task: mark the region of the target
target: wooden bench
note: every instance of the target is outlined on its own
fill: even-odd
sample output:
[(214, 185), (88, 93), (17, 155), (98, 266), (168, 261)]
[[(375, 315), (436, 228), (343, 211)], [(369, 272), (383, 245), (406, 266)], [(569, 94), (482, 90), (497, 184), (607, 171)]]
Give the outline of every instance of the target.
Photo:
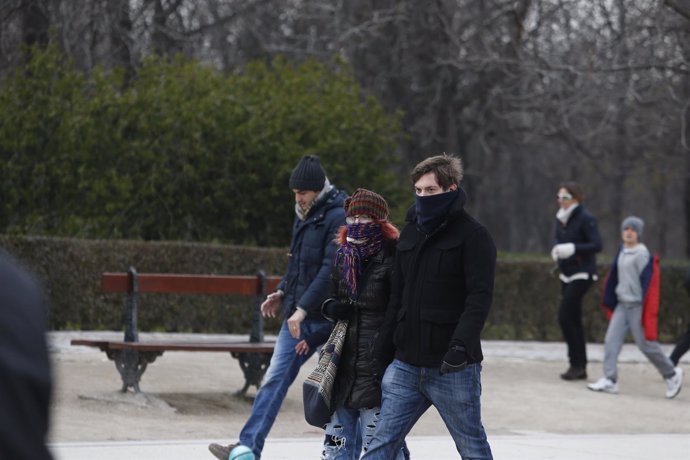
[[(274, 348), (275, 343), (264, 341), (263, 326), (263, 318), (260, 311), (260, 305), (268, 292), (273, 292), (280, 281), (280, 277), (268, 277), (262, 271), (255, 276), (202, 275), (164, 274), (138, 274), (133, 267), (127, 272), (112, 273), (108, 272), (101, 274), (101, 290), (108, 293), (121, 292), (127, 293), (124, 340), (120, 341), (76, 339), (71, 340), (71, 345), (96, 347), (105, 352), (109, 359), (113, 360), (122, 380), (122, 391), (126, 392), (130, 387), (136, 392), (140, 391), (139, 382), (148, 364), (152, 363), (166, 351), (215, 352), (228, 352), (239, 361), (245, 380), (244, 386), (236, 393), (243, 396), (250, 385), (260, 386)], [(137, 322), (138, 293), (153, 293), (246, 295), (255, 297), (252, 325), (249, 341), (188, 341), (184, 340), (140, 341)]]

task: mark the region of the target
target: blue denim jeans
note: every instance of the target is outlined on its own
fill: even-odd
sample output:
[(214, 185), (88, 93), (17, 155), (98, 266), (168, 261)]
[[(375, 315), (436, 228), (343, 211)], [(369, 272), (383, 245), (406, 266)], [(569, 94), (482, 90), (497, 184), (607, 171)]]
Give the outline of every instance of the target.
[[(342, 406), (337, 408), (330, 421), (326, 426), (325, 433), (324, 447), (322, 460), (359, 460), (362, 449), (366, 452), (373, 436), (379, 419), (380, 407), (375, 407), (363, 409), (353, 409)], [(394, 460), (402, 460), (409, 459), (409, 451), (404, 443)]]
[(492, 460), (492, 453), (481, 420), (480, 396), (481, 392), (481, 364), (472, 364), (462, 371), (441, 375), (438, 368), (426, 368), (409, 365), (396, 359), (386, 370), (382, 383), (382, 404), (378, 426), (368, 450), (361, 459), (377, 459), (384, 460), (395, 458), (395, 454), (400, 448), (405, 437), (425, 411), (432, 405), (437, 409), (450, 433), (463, 460)]
[(256, 395), (251, 414), (240, 433), (239, 440), (241, 444), (251, 448), (257, 459), (260, 459), (265, 440), (274, 422), (289, 388), (295, 379), (301, 366), (307, 361), (316, 350), (312, 349), (306, 355), (298, 355), (293, 348), (306, 335), (312, 335), (319, 329), (333, 327), (328, 323), (306, 321), (302, 322), (300, 339), (294, 339), (288, 329), (287, 322), (283, 321), (275, 346), (273, 354), (265, 375), (263, 383)]

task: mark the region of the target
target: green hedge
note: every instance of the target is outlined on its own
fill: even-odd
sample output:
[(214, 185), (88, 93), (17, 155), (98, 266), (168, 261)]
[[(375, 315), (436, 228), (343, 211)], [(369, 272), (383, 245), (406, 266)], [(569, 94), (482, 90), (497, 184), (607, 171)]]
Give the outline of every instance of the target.
[[(286, 250), (234, 246), (228, 245), (173, 242), (149, 242), (118, 240), (92, 240), (40, 237), (0, 236), (0, 246), (22, 261), (42, 279), (51, 303), (50, 327), (55, 330), (72, 329), (91, 330), (95, 329), (116, 330), (122, 329), (126, 295), (114, 293), (106, 294), (100, 292), (100, 273), (107, 271), (126, 271), (131, 265), (141, 272), (253, 275), (263, 269), (269, 276), (284, 272)], [(249, 333), (251, 327), (251, 318), (254, 299), (246, 296), (208, 296), (161, 294), (142, 294), (140, 297), (138, 323), (140, 331)], [(266, 321), (267, 330), (277, 330), (277, 321)]]
[(81, 238), (202, 241), (244, 245), (277, 246), (289, 241), (293, 211), (288, 180), (291, 170), (303, 154), (318, 154), (332, 183), (350, 193), (360, 186), (376, 190), (394, 204), (406, 189), (391, 173), (399, 165), (393, 152), (400, 134), (399, 113), (386, 113), (377, 99), (362, 93), (346, 62), (338, 61), (325, 65), (309, 59), (295, 66), (282, 58), (249, 64), (240, 71), (225, 75), (199, 63), (181, 58), (170, 60), (151, 57), (142, 62), (133, 81), (123, 82), (121, 69), (107, 72), (96, 69), (85, 75), (52, 45), (45, 49), (33, 49), (25, 66), (0, 81), (0, 233)]
[[(116, 240), (91, 240), (0, 235), (0, 245), (21, 260), (42, 279), (52, 305), (50, 325), (52, 329), (96, 329), (121, 330), (125, 296), (121, 294), (104, 294), (99, 291), (99, 274), (105, 271), (125, 271), (132, 265), (140, 272), (252, 275), (263, 269), (268, 275), (281, 275), (285, 268), (287, 249), (176, 242), (151, 242)], [(547, 258), (518, 259), (500, 256), (498, 262), (494, 302), (483, 337), (489, 339), (562, 340), (557, 321), (559, 280), (552, 272), (553, 263)], [(141, 295), (139, 314), (140, 331), (203, 332), (248, 333), (251, 327), (251, 307), (254, 300), (248, 297), (208, 296), (185, 296), (161, 294)], [(660, 336), (661, 342), (673, 342), (690, 321), (689, 299), (682, 285), (686, 267), (682, 262), (662, 262)], [(603, 342), (606, 326), (605, 316), (599, 307), (601, 280), (587, 293), (584, 309), (585, 325), (588, 341)], [(277, 332), (280, 320), (269, 320), (266, 324), (267, 332)], [(601, 256), (600, 271), (602, 279), (609, 261)]]

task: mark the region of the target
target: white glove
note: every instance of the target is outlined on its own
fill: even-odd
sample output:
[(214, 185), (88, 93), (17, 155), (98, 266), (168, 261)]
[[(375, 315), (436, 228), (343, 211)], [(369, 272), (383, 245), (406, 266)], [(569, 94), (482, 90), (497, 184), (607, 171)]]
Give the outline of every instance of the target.
[(574, 243), (566, 243), (562, 244), (558, 244), (554, 247), (554, 251), (559, 259), (566, 259), (572, 256), (575, 252), (575, 247)]
[(551, 251), (551, 256), (555, 263), (558, 259), (558, 251), (557, 246), (559, 245), (554, 245)]

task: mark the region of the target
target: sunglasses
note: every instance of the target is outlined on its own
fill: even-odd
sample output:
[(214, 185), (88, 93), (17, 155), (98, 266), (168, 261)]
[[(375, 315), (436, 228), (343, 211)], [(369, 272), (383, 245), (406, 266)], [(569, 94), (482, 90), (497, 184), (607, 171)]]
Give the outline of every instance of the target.
[(374, 219), (368, 216), (362, 215), (358, 215), (354, 216), (350, 216), (346, 217), (346, 223), (348, 224), (363, 223), (371, 223), (375, 220)]
[(556, 196), (559, 201), (572, 200), (573, 198), (574, 197), (570, 194), (560, 194)]

